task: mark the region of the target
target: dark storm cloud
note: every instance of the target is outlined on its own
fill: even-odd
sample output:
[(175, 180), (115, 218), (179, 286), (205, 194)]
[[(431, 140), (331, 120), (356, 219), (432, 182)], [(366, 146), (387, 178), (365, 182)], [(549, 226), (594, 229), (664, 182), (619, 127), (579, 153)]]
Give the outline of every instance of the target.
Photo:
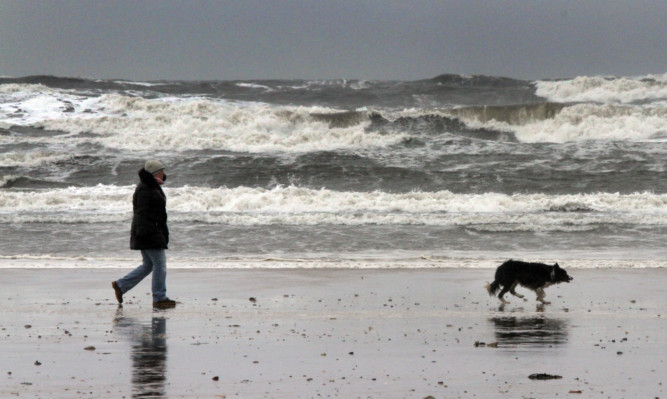
[(667, 12), (665, 0), (605, 1), (590, 0), (568, 1), (495, 0), (491, 1), (287, 1), (265, 0), (224, 1), (34, 1), (0, 0), (0, 75), (19, 76), (34, 74), (104, 78), (149, 79), (356, 78), (371, 79), (418, 79), (445, 73), (501, 75), (522, 78), (568, 77), (599, 74), (636, 75), (665, 72), (667, 61), (667, 25), (663, 20)]

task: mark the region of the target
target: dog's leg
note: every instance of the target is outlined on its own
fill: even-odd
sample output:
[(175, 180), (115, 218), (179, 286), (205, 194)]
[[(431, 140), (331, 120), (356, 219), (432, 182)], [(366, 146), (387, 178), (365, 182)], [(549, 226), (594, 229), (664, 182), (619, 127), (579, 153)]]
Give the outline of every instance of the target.
[(544, 292), (543, 288), (538, 288), (535, 290), (537, 294), (537, 300), (543, 303), (544, 304), (550, 304), (550, 302), (549, 301), (545, 301), (544, 298), (546, 295), (545, 290)]
[(506, 286), (504, 286), (498, 295), (499, 300), (503, 303), (501, 304), (509, 304), (509, 301), (506, 301), (503, 297), (509, 290), (510, 289)]
[(515, 282), (511, 287), (509, 291), (510, 293), (519, 298), (524, 298), (524, 296), (515, 292), (515, 289), (518, 284), (518, 282)]

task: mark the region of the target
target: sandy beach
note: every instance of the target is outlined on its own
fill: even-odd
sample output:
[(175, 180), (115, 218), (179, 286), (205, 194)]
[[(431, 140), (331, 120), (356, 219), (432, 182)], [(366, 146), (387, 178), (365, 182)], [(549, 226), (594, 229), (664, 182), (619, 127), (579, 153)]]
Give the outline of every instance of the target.
[[(117, 306), (110, 283), (128, 269), (2, 269), (0, 303), (0, 397), (59, 398), (124, 398), (135, 397), (200, 398), (502, 398), (572, 397), (577, 398), (666, 398), (665, 362), (667, 358), (666, 297), (667, 269), (571, 269), (575, 281), (546, 289), (550, 306), (536, 307), (534, 294), (519, 288), (527, 300), (509, 297), (511, 303), (503, 308), (482, 287), (493, 276), (493, 269), (324, 269), (260, 270), (201, 269), (168, 271), (168, 294), (181, 302), (174, 310), (153, 311), (148, 280), (126, 295), (124, 307)], [(548, 380), (529, 379), (536, 372), (562, 377)]]

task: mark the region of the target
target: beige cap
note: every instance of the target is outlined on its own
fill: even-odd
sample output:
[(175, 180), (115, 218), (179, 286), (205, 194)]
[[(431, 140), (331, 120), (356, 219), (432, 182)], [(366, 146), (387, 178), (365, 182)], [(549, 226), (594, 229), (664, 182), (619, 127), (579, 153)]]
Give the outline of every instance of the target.
[(159, 161), (155, 160), (150, 160), (145, 163), (144, 169), (148, 172), (152, 174), (154, 174), (164, 169), (164, 168), (163, 164)]

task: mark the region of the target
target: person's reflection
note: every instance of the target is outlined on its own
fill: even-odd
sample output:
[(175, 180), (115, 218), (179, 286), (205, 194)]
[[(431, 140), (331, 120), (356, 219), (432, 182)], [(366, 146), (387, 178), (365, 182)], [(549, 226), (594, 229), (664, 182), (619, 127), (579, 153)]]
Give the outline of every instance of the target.
[(153, 317), (150, 325), (139, 323), (136, 319), (120, 315), (115, 320), (117, 330), (126, 335), (132, 340), (132, 349), (131, 353), (132, 367), (133, 398), (160, 398), (165, 397), (167, 348), (166, 341), (166, 318), (157, 316)]
[(489, 319), (495, 326), (495, 337), (499, 343), (509, 346), (521, 346), (546, 347), (566, 344), (568, 336), (568, 326), (566, 321), (561, 319), (551, 318), (545, 316), (527, 317), (505, 316), (500, 316)]

